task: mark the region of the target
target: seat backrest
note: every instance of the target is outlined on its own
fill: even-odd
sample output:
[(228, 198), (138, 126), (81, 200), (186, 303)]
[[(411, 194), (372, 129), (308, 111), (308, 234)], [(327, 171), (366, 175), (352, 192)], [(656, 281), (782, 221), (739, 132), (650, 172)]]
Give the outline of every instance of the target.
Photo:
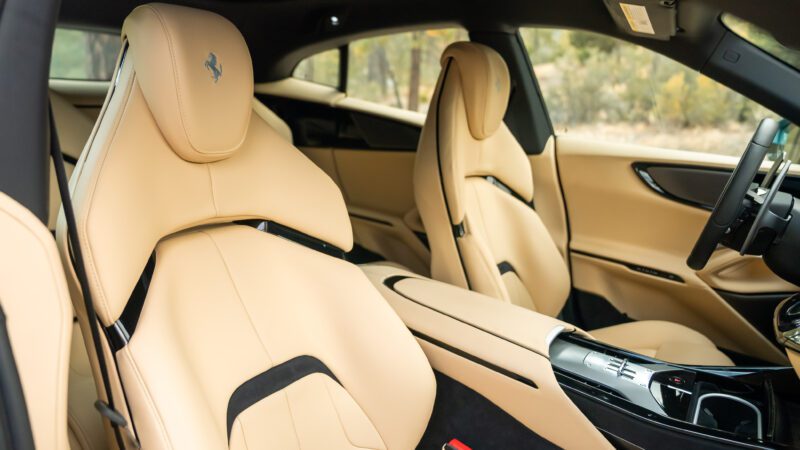
[[(129, 406), (135, 429), (144, 448), (402, 448), (415, 447), (426, 426), (435, 396), (435, 381), (428, 362), (411, 334), (358, 267), (332, 255), (352, 247), (352, 230), (341, 193), (332, 180), (253, 111), (253, 72), (245, 40), (231, 22), (213, 13), (173, 5), (153, 4), (137, 7), (123, 23), (123, 48), (117, 81), (71, 180), (78, 234), (99, 320), (112, 337), (111, 374), (117, 366), (121, 383)], [(62, 257), (67, 254), (62, 220), (57, 228)], [(266, 223), (266, 233), (241, 221)]]
[(0, 305), (6, 318), (7, 329), (28, 410), (35, 447), (41, 449), (68, 449), (67, 424), (67, 385), (72, 327), (72, 309), (62, 266), (55, 243), (48, 229), (29, 211), (9, 197), (0, 192), (0, 285)]
[(442, 69), (422, 133), (415, 163), (414, 180), (416, 202), (430, 242), (433, 278), (483, 293), (552, 316), (558, 314), (566, 300), (570, 287), (568, 270), (550, 235), (532, 206), (533, 184), (530, 164), (522, 148), (503, 122), (510, 90), (508, 69), (501, 56), (491, 48), (477, 43), (457, 42), (447, 48), (441, 57)]

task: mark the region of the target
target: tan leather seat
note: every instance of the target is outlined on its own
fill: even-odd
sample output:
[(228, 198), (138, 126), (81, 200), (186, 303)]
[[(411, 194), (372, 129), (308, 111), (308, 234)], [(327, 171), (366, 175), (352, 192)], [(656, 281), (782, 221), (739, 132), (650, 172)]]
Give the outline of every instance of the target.
[(54, 240), (46, 227), (28, 210), (4, 194), (0, 193), (0, 262), (0, 304), (6, 317), (7, 330), (22, 386), (36, 449), (69, 449), (67, 429), (67, 384), (72, 323), (72, 309), (63, 270)]
[[(278, 223), (311, 241), (326, 243), (325, 251), (352, 248), (352, 231), (343, 198), (333, 181), (253, 111), (253, 74), (248, 48), (234, 25), (216, 14), (173, 5), (155, 4), (137, 7), (123, 24), (124, 55), (118, 80), (71, 180), (80, 243), (99, 320), (119, 340), (108, 365), (113, 378), (123, 386), (127, 402), (115, 396), (116, 405), (128, 404), (142, 448), (413, 448), (420, 439), (431, 415), (436, 382), (426, 358), (412, 335), (357, 266), (274, 234)], [(144, 303), (127, 303), (154, 250), (155, 263)], [(67, 256), (63, 219), (57, 228), (62, 257)], [(88, 325), (75, 288), (74, 300), (84, 331)], [(266, 232), (235, 221), (269, 221)]]
[[(501, 56), (491, 48), (475, 43), (459, 42), (449, 46), (441, 56), (442, 70), (422, 133), (414, 173), (415, 199), (431, 245), (433, 278), (466, 288), (552, 316), (557, 315), (565, 304), (571, 285), (568, 268), (544, 225), (530, 204), (534, 190), (530, 164), (523, 150), (503, 122), (510, 91), (508, 70)], [(643, 321), (593, 331), (594, 336), (610, 344), (673, 362), (691, 364), (732, 365), (731, 361), (704, 336), (681, 325), (667, 322)]]
[[(97, 396), (94, 379), (80, 328), (76, 324), (73, 329), (68, 386), (68, 435), (70, 446), (73, 450), (100, 450), (108, 448), (108, 443), (99, 414), (94, 406)], [(49, 96), (62, 150), (70, 160), (77, 160), (92, 132), (94, 121), (73, 105), (60, 94), (51, 90)], [(254, 112), (272, 127), (288, 142), (292, 142), (292, 132), (288, 125), (278, 116), (254, 97), (253, 102)], [(51, 162), (50, 205), (49, 228), (54, 229), (61, 202)], [(73, 172), (74, 165), (66, 161), (65, 166), (68, 177)]]

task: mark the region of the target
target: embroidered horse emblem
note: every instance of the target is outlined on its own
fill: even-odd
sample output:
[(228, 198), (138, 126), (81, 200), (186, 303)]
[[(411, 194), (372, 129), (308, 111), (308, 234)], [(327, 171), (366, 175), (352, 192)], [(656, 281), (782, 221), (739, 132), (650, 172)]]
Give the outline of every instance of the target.
[(214, 83), (217, 83), (222, 75), (222, 65), (220, 62), (218, 65), (217, 57), (212, 51), (204, 63), (205, 68), (210, 71)]

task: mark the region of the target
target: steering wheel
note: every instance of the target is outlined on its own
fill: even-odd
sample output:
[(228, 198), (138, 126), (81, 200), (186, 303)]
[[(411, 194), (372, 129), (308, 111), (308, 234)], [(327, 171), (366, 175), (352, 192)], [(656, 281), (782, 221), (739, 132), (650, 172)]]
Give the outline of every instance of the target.
[[(774, 119), (766, 118), (761, 121), (737, 166), (728, 180), (710, 215), (709, 219), (694, 246), (687, 260), (687, 265), (694, 270), (700, 270), (705, 266), (717, 246), (743, 211), (745, 198), (766, 154), (779, 128), (778, 124)], [(773, 190), (777, 191), (777, 186), (773, 185)]]

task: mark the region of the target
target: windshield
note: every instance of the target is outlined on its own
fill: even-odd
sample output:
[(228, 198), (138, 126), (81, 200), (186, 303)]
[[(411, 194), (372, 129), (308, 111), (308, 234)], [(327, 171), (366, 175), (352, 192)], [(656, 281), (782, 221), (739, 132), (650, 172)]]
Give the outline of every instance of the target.
[(800, 51), (786, 47), (777, 40), (767, 31), (751, 23), (730, 14), (726, 13), (722, 15), (722, 21), (730, 30), (749, 42), (775, 57), (788, 64), (796, 69), (800, 69)]

